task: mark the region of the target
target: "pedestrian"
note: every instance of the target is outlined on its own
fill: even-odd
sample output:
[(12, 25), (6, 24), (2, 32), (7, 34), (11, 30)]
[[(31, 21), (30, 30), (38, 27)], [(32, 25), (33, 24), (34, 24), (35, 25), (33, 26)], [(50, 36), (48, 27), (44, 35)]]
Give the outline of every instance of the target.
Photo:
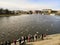
[(27, 39), (27, 36), (25, 36), (24, 39), (25, 43)]
[(43, 33), (41, 39), (44, 40), (44, 35)]
[(25, 42), (27, 42), (28, 38), (28, 36), (25, 36)]
[(28, 36), (25, 36), (25, 42), (28, 42)]
[(14, 45), (16, 45), (16, 40), (14, 40)]
[(4, 45), (7, 45), (7, 41), (4, 41)]
[(19, 38), (19, 45), (21, 45), (21, 38)]
[(45, 32), (44, 37), (46, 37), (46, 33)]
[(7, 45), (11, 45), (11, 43), (8, 39), (7, 44)]
[(28, 36), (28, 41), (29, 43), (31, 38), (29, 34)]
[(37, 34), (35, 34), (34, 36), (35, 42), (37, 39)]
[(31, 36), (31, 40), (33, 43), (34, 39), (34, 36), (32, 34)]
[(21, 37), (22, 41), (21, 39), (21, 45), (24, 45), (24, 36)]

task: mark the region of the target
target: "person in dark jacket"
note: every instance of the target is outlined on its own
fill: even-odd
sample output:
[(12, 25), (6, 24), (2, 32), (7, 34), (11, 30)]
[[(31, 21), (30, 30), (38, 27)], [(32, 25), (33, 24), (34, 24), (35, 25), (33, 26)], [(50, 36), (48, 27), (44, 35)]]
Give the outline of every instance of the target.
[(34, 36), (32, 34), (31, 36), (31, 40), (33, 43), (34, 39)]
[(21, 38), (19, 38), (19, 45), (21, 45)]
[(5, 40), (4, 45), (7, 45), (7, 41), (6, 42)]
[(26, 36), (24, 36), (24, 43), (26, 39)]
[(44, 35), (43, 33), (41, 39), (44, 40)]

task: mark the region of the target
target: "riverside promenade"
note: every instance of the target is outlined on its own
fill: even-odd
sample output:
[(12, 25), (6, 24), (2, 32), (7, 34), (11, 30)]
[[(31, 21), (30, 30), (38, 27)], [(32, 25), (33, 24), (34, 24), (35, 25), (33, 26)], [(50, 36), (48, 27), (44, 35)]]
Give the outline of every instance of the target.
[[(54, 34), (52, 35), (47, 35), (45, 38), (44, 36), (44, 40), (37, 39), (39, 40), (32, 42), (27, 42), (26, 45), (60, 45), (60, 34)], [(19, 45), (19, 43), (18, 41), (16, 45)], [(10, 45), (15, 45), (13, 43)]]

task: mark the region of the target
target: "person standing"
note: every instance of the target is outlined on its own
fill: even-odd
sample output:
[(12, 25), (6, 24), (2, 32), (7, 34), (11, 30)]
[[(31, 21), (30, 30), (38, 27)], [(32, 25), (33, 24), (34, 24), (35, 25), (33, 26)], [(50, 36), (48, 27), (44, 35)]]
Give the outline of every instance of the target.
[(32, 34), (31, 36), (31, 40), (33, 43), (34, 39), (34, 36)]
[(43, 33), (41, 39), (44, 40), (44, 35)]
[(4, 45), (7, 45), (7, 41), (4, 41)]
[(25, 41), (24, 43), (24, 36), (21, 37), (22, 41), (21, 39), (21, 45), (24, 45)]
[(48, 35), (45, 33), (44, 36), (45, 37)]
[(21, 45), (21, 38), (19, 38), (19, 45)]
[(7, 44), (7, 45), (11, 45), (11, 43), (8, 39)]
[(36, 42), (37, 38), (37, 34), (34, 35), (34, 39)]
[(26, 40), (26, 36), (24, 36), (24, 43)]
[(28, 36), (28, 41), (29, 43), (31, 38), (29, 34)]
[(16, 40), (15, 39), (13, 43), (15, 44), (13, 45), (16, 45)]

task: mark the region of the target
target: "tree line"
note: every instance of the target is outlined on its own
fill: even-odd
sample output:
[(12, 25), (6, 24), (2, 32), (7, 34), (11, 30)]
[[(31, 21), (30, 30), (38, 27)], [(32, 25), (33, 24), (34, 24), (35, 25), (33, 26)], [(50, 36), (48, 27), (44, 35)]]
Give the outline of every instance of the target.
[(7, 9), (0, 8), (0, 15), (7, 14), (15, 14), (15, 12), (13, 11), (11, 11)]

